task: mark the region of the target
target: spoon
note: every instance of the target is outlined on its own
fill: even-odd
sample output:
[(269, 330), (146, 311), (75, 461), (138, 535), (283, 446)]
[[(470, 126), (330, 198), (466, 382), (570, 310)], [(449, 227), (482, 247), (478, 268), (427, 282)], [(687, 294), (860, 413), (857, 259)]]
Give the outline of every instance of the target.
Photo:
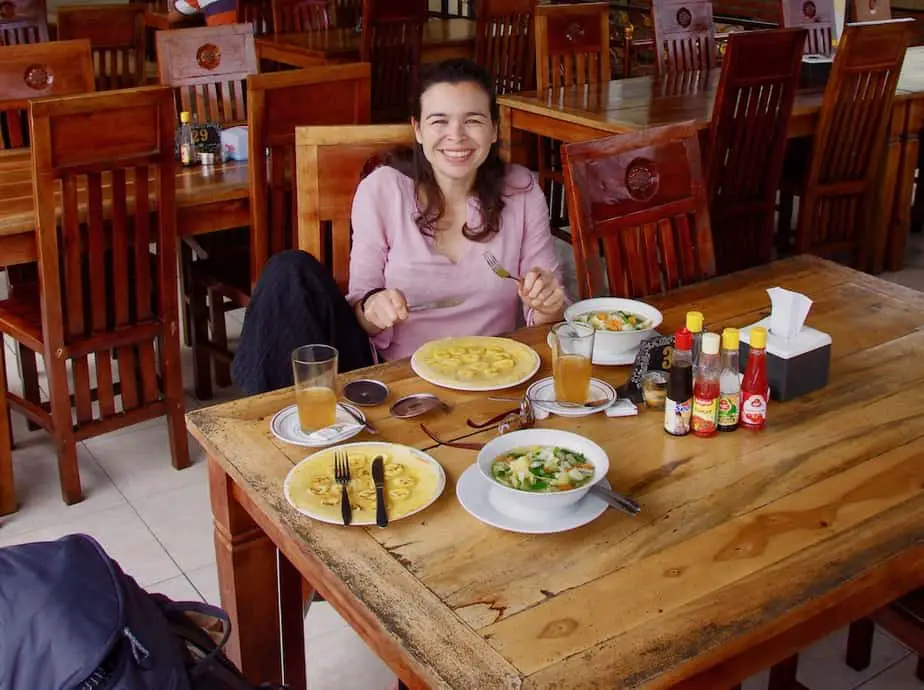
[(378, 433), (377, 429), (366, 420), (365, 421), (355, 412), (348, 406), (342, 404), (338, 406), (342, 409), (359, 424), (363, 426), (370, 434), (377, 435)]

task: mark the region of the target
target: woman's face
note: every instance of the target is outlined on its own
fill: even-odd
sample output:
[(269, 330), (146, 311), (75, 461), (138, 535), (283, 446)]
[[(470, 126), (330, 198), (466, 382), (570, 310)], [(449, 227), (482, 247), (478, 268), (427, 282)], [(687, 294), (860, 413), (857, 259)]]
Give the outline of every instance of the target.
[(413, 123), (417, 141), (421, 144), (424, 154), (434, 170), (437, 181), (473, 181), (478, 168), (487, 158), (491, 146), (497, 139), (497, 127), (491, 120), (489, 96), (477, 83), (465, 82), (456, 84), (438, 83), (428, 88), (421, 97), (421, 119)]

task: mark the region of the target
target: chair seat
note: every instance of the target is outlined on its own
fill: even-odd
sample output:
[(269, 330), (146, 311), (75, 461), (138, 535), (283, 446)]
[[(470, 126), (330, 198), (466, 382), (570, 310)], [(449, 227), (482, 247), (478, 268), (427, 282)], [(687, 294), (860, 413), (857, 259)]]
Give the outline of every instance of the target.
[(8, 334), (34, 351), (41, 352), (43, 348), (41, 302), (37, 283), (26, 283), (12, 287), (8, 298), (0, 302), (0, 332)]

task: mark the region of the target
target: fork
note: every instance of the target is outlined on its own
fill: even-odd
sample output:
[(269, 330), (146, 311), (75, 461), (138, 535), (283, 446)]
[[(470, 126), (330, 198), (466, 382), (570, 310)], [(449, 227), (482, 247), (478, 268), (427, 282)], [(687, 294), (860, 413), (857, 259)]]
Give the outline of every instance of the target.
[(342, 486), (341, 506), (344, 525), (348, 525), (351, 523), (352, 515), (350, 502), (347, 488), (350, 481), (350, 473), (348, 455), (342, 451), (335, 451), (334, 458), (334, 468), (335, 482)]
[(499, 277), (503, 279), (511, 279), (518, 282), (522, 279), (514, 276), (502, 266), (493, 253), (489, 251), (485, 251), (483, 255), (487, 263), (493, 272)]

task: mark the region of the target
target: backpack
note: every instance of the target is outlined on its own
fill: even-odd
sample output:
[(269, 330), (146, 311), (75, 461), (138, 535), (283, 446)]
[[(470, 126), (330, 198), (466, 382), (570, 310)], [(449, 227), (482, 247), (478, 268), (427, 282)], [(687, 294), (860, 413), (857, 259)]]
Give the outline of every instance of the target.
[[(147, 593), (112, 560), (92, 537), (78, 534), (51, 541), (0, 548), (0, 690), (255, 690), (221, 651), (231, 634), (230, 619), (222, 609), (197, 602), (174, 602), (164, 595)], [(285, 688), (264, 684), (259, 688)]]

